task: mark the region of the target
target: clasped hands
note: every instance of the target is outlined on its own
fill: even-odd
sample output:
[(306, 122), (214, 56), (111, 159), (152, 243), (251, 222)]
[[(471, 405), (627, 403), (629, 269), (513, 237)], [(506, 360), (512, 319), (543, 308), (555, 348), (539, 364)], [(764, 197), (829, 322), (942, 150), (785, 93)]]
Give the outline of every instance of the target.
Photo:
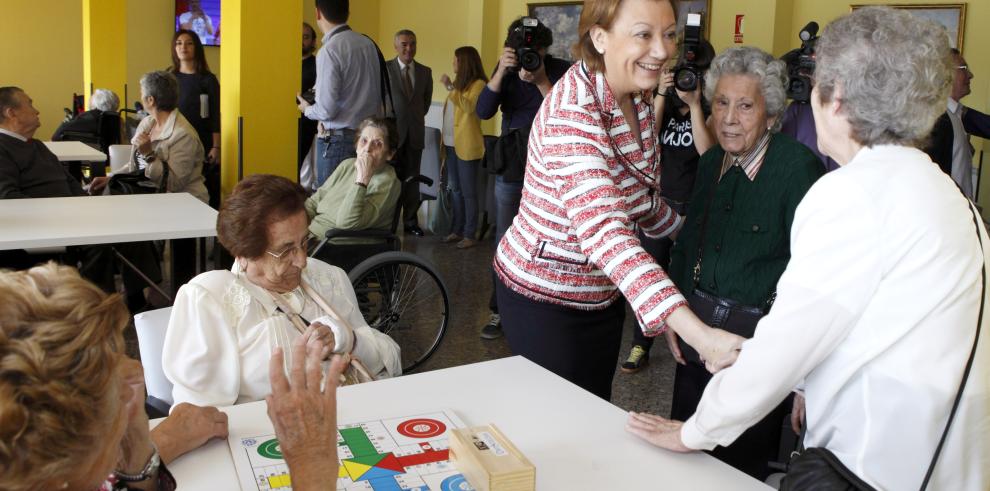
[[(630, 411), (626, 424), (626, 430), (656, 446), (677, 452), (689, 452), (694, 451), (683, 444), (681, 437), (681, 430), (685, 422), (672, 420), (655, 415)], [(732, 365), (738, 357), (744, 338), (723, 330), (709, 327), (704, 330), (704, 337), (697, 349), (706, 367), (712, 374)], [(675, 360), (682, 365), (686, 363), (678, 344), (678, 336), (671, 328), (664, 333), (667, 343)]]

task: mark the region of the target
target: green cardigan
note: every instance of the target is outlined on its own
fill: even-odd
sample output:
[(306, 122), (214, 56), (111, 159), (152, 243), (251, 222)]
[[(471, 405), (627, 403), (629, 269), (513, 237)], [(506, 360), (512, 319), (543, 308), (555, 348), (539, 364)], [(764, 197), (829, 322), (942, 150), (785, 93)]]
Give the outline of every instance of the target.
[[(696, 263), (702, 223), (706, 207), (711, 199), (703, 250), (699, 288), (707, 292), (752, 306), (764, 307), (784, 270), (790, 257), (790, 231), (796, 207), (810, 187), (825, 172), (822, 163), (807, 147), (787, 135), (777, 133), (772, 136), (763, 164), (752, 182), (738, 166), (731, 167), (716, 185), (715, 178), (721, 167), (725, 153), (719, 144), (700, 157), (697, 175), (685, 223), (671, 252), (670, 277), (686, 296), (694, 289), (693, 270)], [(710, 197), (714, 186), (714, 199)]]
[[(397, 203), (401, 190), (401, 185), (394, 170), (389, 164), (379, 170), (369, 181), (367, 188), (355, 184), (357, 174), (355, 166), (356, 159), (351, 158), (342, 161), (333, 173), (316, 192), (305, 203), (306, 210), (311, 221), (309, 228), (312, 235), (322, 239), (328, 229), (358, 230), (371, 229), (390, 230)], [(333, 243), (355, 243), (374, 242), (374, 239), (336, 239)]]

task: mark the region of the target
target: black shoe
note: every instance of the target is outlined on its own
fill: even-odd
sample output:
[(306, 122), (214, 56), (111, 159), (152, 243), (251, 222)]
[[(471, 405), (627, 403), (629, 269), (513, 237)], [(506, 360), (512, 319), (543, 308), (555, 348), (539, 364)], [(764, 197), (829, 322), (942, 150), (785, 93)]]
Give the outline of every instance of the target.
[(411, 225), (406, 227), (405, 226), (405, 231), (414, 235), (418, 237), (422, 237), (425, 235), (423, 230), (417, 225)]
[(500, 321), (500, 315), (492, 313), (489, 322), (483, 326), (480, 332), (480, 336), (482, 339), (491, 340), (499, 338), (503, 335), (502, 327)]
[(621, 372), (629, 374), (638, 372), (649, 362), (649, 352), (644, 347), (634, 344), (627, 359), (620, 367)]

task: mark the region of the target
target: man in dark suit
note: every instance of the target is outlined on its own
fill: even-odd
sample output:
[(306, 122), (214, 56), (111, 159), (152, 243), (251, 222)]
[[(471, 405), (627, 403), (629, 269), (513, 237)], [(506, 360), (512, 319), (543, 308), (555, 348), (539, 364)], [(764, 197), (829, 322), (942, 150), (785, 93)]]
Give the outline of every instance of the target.
[[(400, 145), (395, 156), (395, 165), (398, 176), (401, 180), (420, 174), (421, 157), (424, 146), (425, 116), (431, 105), (433, 88), (432, 73), (430, 68), (414, 61), (417, 47), (416, 36), (412, 31), (404, 29), (397, 32), (394, 38), (394, 46), (398, 57), (386, 63), (391, 86)], [(417, 222), (417, 212), (419, 205), (419, 183), (404, 183), (397, 212), (401, 212), (405, 230), (417, 236), (422, 236), (423, 232)]]
[[(316, 31), (309, 23), (303, 22), (302, 39), (302, 68), (301, 93), (309, 97), (313, 95), (309, 91), (313, 89), (316, 82), (316, 58), (314, 54), (317, 42)], [(308, 118), (301, 114), (298, 123), (298, 135), (297, 158), (298, 170), (302, 175), (302, 165), (313, 144), (317, 131), (318, 122)]]

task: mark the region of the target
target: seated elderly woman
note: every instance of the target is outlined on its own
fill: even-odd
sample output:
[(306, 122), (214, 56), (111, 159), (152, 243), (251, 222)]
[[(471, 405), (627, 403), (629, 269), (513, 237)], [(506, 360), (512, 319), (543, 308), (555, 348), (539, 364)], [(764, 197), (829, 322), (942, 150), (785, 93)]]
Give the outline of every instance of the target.
[(900, 10), (871, 7), (844, 16), (827, 25), (816, 47), (818, 67), (811, 99), (820, 149), (842, 166), (817, 181), (797, 207), (792, 227), (791, 258), (777, 284), (777, 299), (733, 365), (710, 380), (694, 415), (684, 422), (632, 413), (627, 428), (661, 447), (682, 451), (728, 445), (797, 388), (805, 397), (795, 397), (795, 415), (806, 414), (805, 452), (793, 460), (780, 489), (818, 489), (830, 470), (845, 467), (846, 478), (831, 470), (835, 490), (843, 480), (850, 489), (930, 489), (986, 491), (990, 486), (990, 316), (985, 316), (987, 248), (990, 242), (975, 207), (917, 145), (925, 141), (945, 106), (951, 70), (966, 69), (950, 65), (948, 40), (944, 28)]
[[(55, 141), (82, 139), (90, 143), (89, 138), (93, 138), (92, 144), (102, 136), (101, 122), (105, 113), (117, 113), (119, 109), (119, 98), (113, 91), (106, 89), (96, 89), (90, 97), (89, 103), (90, 109), (61, 124), (56, 130), (51, 139)], [(118, 127), (115, 135), (104, 135), (110, 140), (104, 141), (104, 145), (120, 143), (121, 132), (119, 126), (120, 121), (116, 114), (113, 114)]]
[[(0, 271), (0, 392), (0, 489), (8, 491), (65, 489), (89, 491), (99, 489), (175, 490), (177, 484), (164, 465), (214, 438), (227, 438), (227, 416), (215, 408), (180, 404), (152, 431), (143, 407), (144, 391), (141, 363), (124, 356), (123, 331), (130, 317), (118, 295), (108, 295), (84, 279), (72, 268), (51, 264), (20, 272)], [(305, 369), (304, 365), (317, 367), (323, 351), (313, 343), (296, 342), (292, 347), (292, 369), (288, 379), (282, 368), (283, 352), (277, 349), (269, 369), (274, 389), (269, 402), (269, 414), (297, 489), (317, 489), (314, 483), (332, 482), (337, 477), (336, 438), (336, 386), (347, 359), (336, 356), (329, 367), (328, 382), (321, 388), (319, 371)]]
[(306, 245), (309, 239), (308, 220), (305, 208), (306, 193), (300, 186), (284, 178), (270, 175), (253, 175), (238, 184), (222, 205), (218, 218), (218, 236), (221, 243), (236, 258), (232, 269), (204, 272), (179, 289), (163, 346), (163, 366), (166, 377), (173, 383), (173, 401), (209, 405), (229, 405), (262, 399), (272, 391), (266, 368), (274, 347), (288, 348), (293, 340), (301, 336), (315, 336), (325, 343), (328, 352), (349, 352), (364, 363), (373, 376), (398, 376), (401, 370), (399, 348), (390, 337), (368, 326), (358, 308), (355, 293), (344, 271), (306, 256)]
[[(806, 192), (825, 170), (810, 149), (789, 136), (777, 132), (786, 103), (786, 66), (755, 47), (730, 48), (714, 59), (705, 79), (706, 98), (712, 102), (712, 121), (717, 144), (701, 157), (685, 224), (672, 251), (669, 273), (680, 291), (688, 293), (688, 301), (696, 315), (710, 325), (750, 339), (760, 318), (770, 309), (777, 282), (790, 257), (790, 232), (795, 210)], [(791, 407), (783, 403), (728, 447), (715, 448), (713, 455), (760, 480), (771, 473), (766, 463), (776, 459), (782, 420)], [(671, 417), (683, 421), (693, 414), (711, 376), (692, 349), (668, 330), (668, 343), (679, 364), (676, 368)]]
[[(203, 202), (209, 202), (202, 174), (203, 149), (195, 130), (177, 109), (178, 99), (178, 83), (174, 75), (164, 71), (146, 73), (141, 79), (141, 101), (149, 115), (142, 120), (131, 142), (136, 150), (128, 163), (120, 172), (134, 172), (141, 169), (148, 178), (164, 186), (167, 192), (187, 192)], [(105, 185), (105, 181), (94, 182), (91, 192), (95, 194)], [(167, 182), (163, 182), (167, 171)]]
[[(179, 91), (177, 78), (166, 70), (146, 73), (140, 80), (141, 92), (141, 101), (149, 115), (142, 120), (131, 142), (136, 150), (127, 164), (121, 169), (120, 173), (134, 172), (140, 169), (144, 171), (144, 175), (164, 188), (166, 192), (177, 193), (186, 192), (205, 203), (210, 202), (202, 171), (204, 151), (196, 130), (178, 110)], [(175, 270), (174, 283), (182, 285), (194, 275), (195, 255), (195, 241), (191, 239), (171, 240)], [(106, 178), (97, 178), (91, 186), (91, 193), (98, 193), (106, 184)]]
[(198, 407), (187, 404), (177, 405), (172, 414), (150, 432), (144, 405), (143, 377), (140, 363), (124, 355), (123, 331), (130, 315), (118, 295), (109, 295), (80, 277), (76, 269), (51, 264), (20, 272), (0, 271), (0, 382), (0, 489), (12, 491), (35, 489), (99, 490), (108, 478), (133, 489), (174, 489), (175, 483), (163, 465), (215, 437), (227, 437), (227, 416), (213, 407)]
[[(305, 203), (306, 211), (311, 221), (309, 229), (314, 238), (322, 240), (330, 229), (349, 231), (368, 229), (390, 231), (401, 190), (401, 184), (393, 167), (388, 165), (398, 146), (398, 137), (394, 124), (384, 118), (367, 118), (360, 123), (355, 144), (357, 157), (344, 160), (318, 190)], [(373, 244), (377, 240), (366, 238), (338, 238), (330, 241), (333, 247), (325, 247), (318, 252), (318, 257), (347, 270), (369, 255), (368, 244)]]

